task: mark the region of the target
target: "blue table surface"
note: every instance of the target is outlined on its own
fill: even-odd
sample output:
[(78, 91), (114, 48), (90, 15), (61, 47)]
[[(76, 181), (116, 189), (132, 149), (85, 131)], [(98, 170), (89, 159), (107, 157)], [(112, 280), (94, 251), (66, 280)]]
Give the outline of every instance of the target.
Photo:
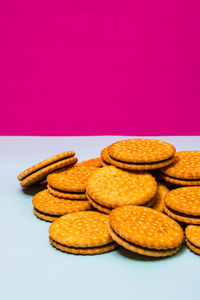
[[(122, 248), (106, 254), (91, 256), (77, 256), (60, 252), (51, 246), (48, 239), (48, 230), (50, 223), (39, 220), (34, 216), (31, 201), (36, 188), (29, 189), (27, 193), (23, 192), (16, 178), (18, 173), (35, 163), (53, 155), (68, 150), (75, 150), (80, 161), (99, 156), (102, 149), (113, 142), (128, 137), (116, 136), (101, 136), (97, 137), (0, 137), (0, 180), (1, 184), (0, 193), (0, 206), (1, 210), (0, 227), (1, 238), (0, 257), (0, 299), (5, 300), (60, 299), (107, 299), (160, 299), (188, 299), (200, 299), (200, 257), (192, 253), (185, 247), (176, 255), (163, 259), (155, 259), (136, 255)], [(200, 149), (200, 137), (174, 137), (159, 137), (159, 139), (171, 142), (178, 150), (195, 150)]]

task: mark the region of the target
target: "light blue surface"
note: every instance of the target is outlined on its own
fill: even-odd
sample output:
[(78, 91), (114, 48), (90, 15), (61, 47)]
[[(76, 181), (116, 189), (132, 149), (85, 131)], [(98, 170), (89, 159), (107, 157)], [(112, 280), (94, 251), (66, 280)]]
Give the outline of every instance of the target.
[[(93, 256), (77, 256), (63, 253), (55, 249), (49, 244), (48, 237), (49, 223), (41, 221), (34, 216), (32, 209), (32, 195), (23, 193), (16, 178), (17, 174), (29, 166), (55, 154), (68, 150), (75, 150), (80, 161), (86, 159), (99, 156), (101, 149), (115, 141), (124, 137), (105, 137), (59, 137), (55, 138), (33, 137), (0, 137), (0, 180), (1, 184), (0, 193), (0, 207), (1, 211), (0, 226), (1, 241), (0, 254), (0, 300), (30, 300), (81, 299), (94, 300), (111, 299), (115, 300), (122, 299), (151, 299), (158, 300), (173, 299), (177, 300), (200, 299), (200, 257), (190, 252), (185, 246), (179, 254), (169, 258), (161, 259), (144, 258), (121, 248), (110, 253)], [(200, 137), (160, 137), (158, 138), (173, 143), (178, 150), (195, 150), (200, 149)]]

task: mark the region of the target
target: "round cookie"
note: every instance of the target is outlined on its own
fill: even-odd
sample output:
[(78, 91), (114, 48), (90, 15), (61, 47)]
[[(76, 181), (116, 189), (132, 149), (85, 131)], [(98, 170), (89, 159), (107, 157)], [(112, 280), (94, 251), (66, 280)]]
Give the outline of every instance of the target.
[(91, 175), (97, 170), (99, 170), (99, 167), (95, 167), (88, 165), (79, 165), (79, 164), (72, 167), (64, 169), (65, 170), (59, 170), (49, 175), (48, 174), (47, 181), (49, 186), (62, 192), (79, 193), (85, 193), (86, 188), (86, 184)]
[(102, 167), (102, 161), (101, 157), (97, 157), (99, 158), (94, 158), (80, 162), (78, 165), (87, 165), (95, 167)]
[(69, 199), (74, 200), (86, 200), (87, 198), (85, 193), (80, 193), (70, 192), (72, 193), (68, 192), (60, 191), (51, 187), (52, 186), (47, 185), (48, 191), (53, 195), (57, 197)]
[(121, 162), (130, 163), (154, 163), (164, 161), (169, 159), (174, 156), (176, 150), (174, 146), (166, 142), (161, 141), (153, 139), (130, 139), (117, 142), (108, 147), (108, 153), (110, 157)]
[(151, 207), (151, 208), (161, 212), (163, 212), (164, 208), (164, 199), (166, 195), (169, 191), (169, 189), (161, 183), (158, 183), (158, 186), (156, 194), (154, 197), (154, 203)]
[(55, 162), (57, 162), (67, 158), (72, 157), (76, 154), (75, 153), (74, 151), (66, 151), (68, 152), (64, 152), (49, 158), (33, 166), (32, 166), (19, 174), (17, 178), (21, 181), (22, 180), (29, 175), (36, 171), (40, 170), (40, 169), (49, 165)]
[(83, 211), (92, 209), (91, 208), (91, 206), (88, 201), (76, 201), (68, 199), (59, 198), (54, 196), (49, 193), (47, 189), (44, 190), (38, 193), (33, 197), (32, 202), (34, 208), (34, 212), (37, 217), (46, 221), (53, 221), (59, 217), (66, 214), (78, 211)]
[(173, 178), (171, 179), (182, 180), (190, 180), (199, 181), (200, 183), (200, 151), (182, 151), (176, 153), (174, 159), (174, 163), (168, 167), (161, 169), (162, 174), (166, 176)]
[(188, 225), (185, 230), (186, 242), (187, 245), (190, 250), (199, 255), (200, 255), (200, 226)]
[(108, 216), (94, 211), (87, 211), (83, 212), (79, 212), (68, 214), (60, 218), (53, 222), (49, 228), (50, 243), (54, 246), (60, 250), (70, 253), (77, 254), (97, 254), (107, 252), (117, 247), (116, 242), (115, 244), (107, 231)]
[(174, 219), (184, 223), (193, 224), (200, 224), (200, 187), (196, 187), (192, 186), (194, 187), (184, 187), (175, 189), (168, 192), (166, 196), (164, 202), (165, 200), (164, 210), (168, 215)]
[(18, 175), (18, 180), (20, 180), (20, 184), (22, 187), (26, 187), (42, 181), (45, 180), (47, 175), (51, 173), (51, 172), (64, 167), (67, 166), (75, 164), (77, 162), (77, 158), (72, 156), (76, 155), (74, 154), (76, 153), (72, 151), (68, 151), (57, 155), (35, 165), (29, 168)]
[(123, 170), (117, 168), (113, 166), (109, 166), (100, 169), (93, 174), (90, 178), (88, 182), (86, 187), (86, 191), (89, 196), (91, 200), (102, 206), (104, 206), (109, 209), (124, 205), (147, 205), (152, 201), (157, 189), (157, 184), (153, 176), (146, 172), (130, 172)]
[(184, 236), (183, 231), (179, 224), (172, 219), (162, 213), (157, 211), (150, 208), (139, 206), (123, 206), (115, 209), (110, 213), (109, 218), (108, 232), (115, 241), (124, 247), (136, 253), (148, 256), (159, 257), (163, 257), (172, 255), (178, 252), (181, 248)]

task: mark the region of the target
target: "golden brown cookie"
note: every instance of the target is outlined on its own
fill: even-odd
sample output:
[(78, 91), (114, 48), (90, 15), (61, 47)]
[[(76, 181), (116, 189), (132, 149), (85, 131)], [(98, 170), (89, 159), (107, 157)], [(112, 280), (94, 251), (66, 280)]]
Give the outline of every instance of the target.
[(200, 184), (200, 180), (190, 180), (176, 179), (168, 176), (160, 172), (161, 179), (167, 183), (168, 183), (178, 186), (199, 186)]
[(115, 241), (124, 247), (132, 251), (146, 256), (163, 257), (172, 255), (178, 252), (181, 248), (184, 236), (183, 231), (179, 224), (172, 219), (162, 213), (157, 211), (150, 208), (139, 206), (123, 206), (115, 209), (110, 213), (109, 218), (108, 232)]
[(157, 184), (153, 176), (146, 172), (130, 172), (123, 170), (117, 168), (113, 166), (109, 166), (100, 169), (93, 174), (90, 178), (87, 184), (86, 189), (87, 193), (92, 200), (98, 204), (105, 207), (109, 209), (124, 205), (148, 205), (152, 200), (155, 195), (157, 188)]
[(174, 219), (184, 223), (193, 224), (200, 224), (200, 187), (181, 187), (183, 188), (178, 188), (168, 192), (165, 198), (165, 203), (164, 210), (168, 215)]
[(174, 146), (166, 142), (161, 141), (153, 139), (146, 139), (130, 139), (117, 142), (108, 147), (108, 153), (111, 158), (118, 161), (126, 163), (134, 163), (134, 164), (138, 163), (142, 164), (155, 163), (159, 163), (172, 158), (174, 155), (176, 150)]
[(200, 226), (188, 225), (185, 230), (186, 242), (187, 245), (190, 250), (199, 255), (200, 255)]
[(57, 190), (61, 192), (80, 193), (85, 193), (86, 188), (86, 184), (91, 175), (95, 172), (95, 171), (101, 169), (98, 167), (94, 167), (89, 165), (85, 165), (77, 164), (75, 166), (61, 170), (59, 170), (49, 175), (48, 175), (47, 179), (48, 185), (52, 188)]
[(58, 219), (52, 223), (49, 229), (50, 240), (51, 244), (60, 250), (70, 253), (77, 254), (97, 254), (107, 252), (112, 250), (118, 246), (114, 243), (107, 231), (108, 216), (94, 211), (86, 211), (84, 212), (79, 212), (68, 214)]
[(163, 212), (164, 208), (164, 199), (166, 195), (169, 191), (168, 188), (161, 183), (158, 183), (158, 186), (157, 191), (154, 197), (154, 204), (150, 207), (158, 211)]
[(48, 185), (47, 184), (48, 191), (53, 195), (57, 197), (70, 199), (75, 200), (86, 200), (87, 198), (85, 193), (81, 193), (80, 191), (80, 193), (70, 192), (60, 191), (51, 187)]
[(39, 218), (44, 220), (47, 221), (53, 221), (59, 217), (66, 214), (74, 212), (81, 211), (90, 210), (91, 206), (89, 202), (87, 201), (81, 201), (66, 199), (56, 197), (50, 194), (47, 189), (44, 190), (38, 193), (33, 197), (32, 202), (34, 208), (34, 212)]
[(95, 167), (102, 167), (102, 161), (101, 157), (97, 157), (99, 158), (94, 158), (80, 162), (79, 165), (87, 165)]
[(56, 155), (41, 162), (29, 168), (18, 175), (18, 180), (20, 180), (20, 183), (22, 187), (26, 187), (40, 181), (44, 180), (48, 174), (55, 170), (63, 167), (66, 166), (75, 164), (77, 162), (77, 158), (75, 156), (74, 158), (75, 152), (71, 151), (67, 151), (60, 154)]
[(159, 169), (169, 165), (174, 162), (174, 158), (171, 158), (167, 160), (161, 162), (155, 163), (144, 164), (138, 163), (139, 164), (130, 163), (126, 163), (115, 160), (114, 159), (110, 157), (110, 160), (111, 164), (119, 168), (133, 171), (140, 170), (146, 170), (146, 171), (150, 170)]
[(50, 237), (49, 238), (50, 242), (55, 248), (67, 253), (75, 254), (80, 255), (91, 255), (100, 254), (104, 253), (109, 252), (117, 248), (118, 245), (114, 242), (112, 242), (107, 245), (99, 246), (100, 247), (85, 248), (81, 248), (69, 247), (56, 242)]
[(117, 160), (112, 157), (110, 157), (108, 151), (109, 147), (106, 148), (101, 151), (101, 155), (103, 162), (103, 166), (112, 165), (113, 165), (119, 168), (130, 170), (152, 170), (162, 168), (162, 167), (170, 165), (174, 161), (174, 157), (170, 158), (160, 162), (144, 163), (139, 163), (125, 162)]
[(184, 180), (195, 180), (200, 181), (200, 151), (180, 151), (182, 152), (177, 152), (175, 155), (174, 163), (168, 167), (161, 169), (161, 171), (164, 175), (175, 179)]

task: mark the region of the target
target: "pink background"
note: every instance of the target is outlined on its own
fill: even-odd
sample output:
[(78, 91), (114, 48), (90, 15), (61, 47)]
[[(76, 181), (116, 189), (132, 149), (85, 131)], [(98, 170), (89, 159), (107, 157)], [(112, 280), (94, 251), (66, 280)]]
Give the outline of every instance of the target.
[(32, 1), (1, 1), (0, 8), (0, 99), (1, 103), (0, 135), (105, 135), (109, 134), (130, 135), (200, 135), (200, 23), (199, 19), (200, 9), (199, 1), (170, 0), (116, 1), (107, 0), (75, 1)]

